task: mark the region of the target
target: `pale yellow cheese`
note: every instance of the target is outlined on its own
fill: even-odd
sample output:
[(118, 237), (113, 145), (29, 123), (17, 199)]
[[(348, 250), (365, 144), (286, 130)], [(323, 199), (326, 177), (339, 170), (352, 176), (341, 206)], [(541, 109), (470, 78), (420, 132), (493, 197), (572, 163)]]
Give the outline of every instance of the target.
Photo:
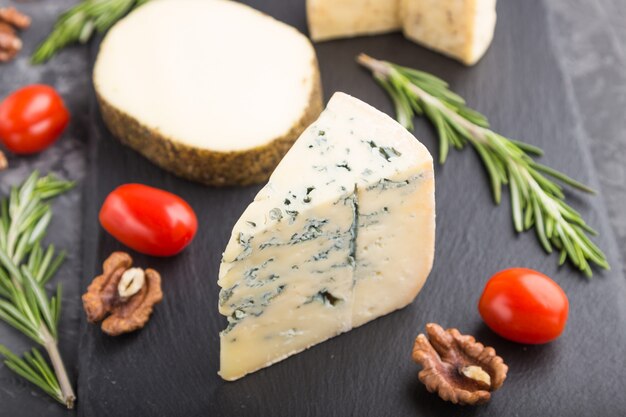
[(307, 16), (310, 35), (313, 40), (319, 41), (337, 38), (376, 34), (395, 31), (401, 28), (398, 12), (399, 0), (307, 0)]
[(403, 31), (406, 37), (427, 47), (454, 58), (467, 65), (473, 65), (483, 56), (492, 41), (496, 20), (496, 0), (400, 0), (400, 14), (402, 21)]
[(255, 150), (285, 136), (300, 122), (310, 103), (317, 75), (315, 52), (309, 40), (294, 28), (239, 2), (220, 0), (151, 0), (118, 22), (108, 33), (102, 44), (94, 69), (94, 81), (97, 92), (107, 103), (132, 117), (145, 128), (157, 131), (176, 142), (197, 148), (226, 153)]
[[(373, 189), (361, 189), (358, 194), (360, 223), (359, 222), (357, 247), (352, 327), (356, 327), (407, 305), (413, 301), (423, 285), (432, 267), (434, 253), (431, 249), (434, 245), (434, 182), (429, 175), (423, 176), (430, 170), (430, 162), (426, 160), (421, 163), (417, 163), (411, 168), (389, 178), (393, 182), (400, 183), (408, 178), (422, 177), (414, 186), (405, 188)], [(381, 221), (369, 214), (386, 212), (391, 213)]]
[(473, 65), (483, 56), (492, 41), (496, 20), (496, 0), (307, 0), (307, 14), (311, 39), (317, 41), (362, 35), (369, 35), (401, 30), (407, 38), (434, 50), (456, 59), (467, 65)]
[(220, 296), (220, 312), (228, 318), (229, 326), (220, 334), (221, 346), (220, 375), (227, 380), (234, 380), (406, 305), (413, 300), (425, 282), (433, 262), (435, 229), (433, 162), (429, 152), (409, 132), (388, 116), (360, 101), (343, 93), (336, 93), (319, 119), (304, 132), (273, 173), (268, 184), (261, 190), (233, 228), (232, 236), (224, 252), (219, 276)]

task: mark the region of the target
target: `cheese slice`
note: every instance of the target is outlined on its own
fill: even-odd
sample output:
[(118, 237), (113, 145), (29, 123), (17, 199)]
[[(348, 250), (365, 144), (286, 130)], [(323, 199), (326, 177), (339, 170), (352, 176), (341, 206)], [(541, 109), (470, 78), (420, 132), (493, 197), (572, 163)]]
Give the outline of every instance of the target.
[(342, 93), (336, 93), (318, 120), (305, 130), (236, 224), (224, 253), (219, 276), (219, 311), (228, 318), (228, 326), (221, 334), (221, 376), (227, 380), (233, 380), (274, 363), (334, 336), (409, 304), (419, 292), (432, 266), (435, 228), (433, 163), (427, 149), (394, 120), (361, 101)]
[(399, 0), (307, 0), (307, 16), (310, 35), (313, 40), (318, 41), (344, 37), (351, 37), (361, 35), (369, 35), (401, 30), (401, 24), (398, 14)]
[(404, 33), (406, 37), (432, 49), (459, 60), (467, 65), (473, 65), (483, 56), (492, 41), (496, 20), (496, 0), (400, 0), (400, 13)]
[(104, 121), (117, 138), (163, 168), (183, 177), (211, 185), (241, 185), (266, 182), (270, 174), (303, 130), (318, 117), (323, 108), (320, 79), (315, 51), (309, 39), (292, 27), (239, 2), (223, 0), (150, 0), (114, 25), (102, 42), (94, 68), (94, 84)]

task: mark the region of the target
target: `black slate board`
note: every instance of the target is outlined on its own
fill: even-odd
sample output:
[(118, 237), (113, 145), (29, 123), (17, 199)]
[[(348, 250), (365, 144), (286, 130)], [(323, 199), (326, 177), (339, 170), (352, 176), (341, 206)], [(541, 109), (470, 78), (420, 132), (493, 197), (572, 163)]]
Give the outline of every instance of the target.
[[(235, 220), (260, 187), (221, 189), (206, 188), (170, 176), (116, 142), (102, 124), (94, 99), (91, 100), (90, 171), (84, 183), (85, 219), (83, 288), (99, 271), (101, 261), (112, 251), (124, 248), (95, 226), (97, 211), (107, 193), (124, 182), (140, 182), (171, 190), (189, 201), (198, 213), (202, 232), (183, 254), (173, 259), (157, 259), (136, 255), (136, 263), (157, 268), (164, 277), (165, 298), (147, 328), (135, 334), (114, 339), (103, 336), (97, 328), (81, 322), (78, 363), (79, 416), (291, 416), (295, 415), (356, 416), (508, 415), (619, 416), (626, 414), (624, 345), (626, 341), (626, 286), (601, 200), (571, 195), (571, 201), (600, 232), (599, 244), (607, 251), (615, 272), (601, 273), (590, 283), (568, 267), (557, 271), (554, 257), (546, 257), (531, 234), (516, 237), (511, 228), (508, 201), (500, 209), (492, 206), (484, 172), (472, 151), (451, 154), (446, 167), (437, 167), (437, 248), (435, 268), (415, 304), (234, 383), (223, 382), (217, 375), (219, 352), (218, 334), (225, 322), (216, 311), (218, 289), (216, 279), (220, 256)], [(516, 1), (504, 0), (498, 5), (499, 19), (495, 41), (485, 58), (474, 69), (465, 67), (393, 35), (337, 41), (317, 45), (326, 99), (335, 91), (348, 92), (391, 114), (391, 106), (383, 93), (353, 61), (358, 52), (428, 70), (446, 79), (476, 108), (485, 113), (499, 131), (545, 148), (545, 162), (593, 185), (597, 184), (570, 108), (570, 101), (548, 39), (543, 3), (538, 0)], [(413, 339), (429, 320), (460, 329), (497, 349), (511, 367), (507, 382), (489, 405), (478, 408), (463, 408), (446, 404), (427, 392), (416, 380), (417, 366), (409, 359)], [(515, 265), (536, 268), (555, 278), (567, 292), (571, 303), (570, 321), (562, 339), (545, 346), (523, 346), (503, 341), (483, 326), (475, 306), (486, 279), (497, 270)], [(305, 31), (305, 16), (302, 2), (271, 0), (247, 2)], [(436, 156), (436, 137), (424, 121), (419, 121), (415, 133)]]
[[(0, 173), (0, 197), (5, 198), (12, 186), (21, 183), (35, 168), (42, 173), (53, 172), (64, 179), (81, 181), (86, 169), (85, 162), (89, 121), (87, 116), (90, 98), (88, 93), (90, 83), (86, 76), (91, 65), (86, 48), (64, 51), (59, 60), (40, 66), (32, 66), (29, 62), (29, 53), (48, 33), (55, 17), (63, 10), (71, 6), (76, 0), (29, 1), (0, 0), (0, 7), (15, 6), (33, 18), (33, 23), (29, 29), (20, 33), (24, 46), (22, 51), (13, 62), (0, 64), (0, 97), (4, 97), (18, 88), (33, 83), (41, 83), (55, 86), (62, 96), (71, 112), (72, 120), (62, 137), (55, 145), (38, 155), (24, 157), (7, 153), (10, 168)], [(79, 280), (82, 275), (82, 259), (85, 248), (81, 239), (82, 221), (82, 195), (80, 187), (54, 200), (53, 218), (46, 241), (66, 250), (68, 255), (48, 288), (61, 282), (63, 287), (62, 319), (59, 325), (60, 346), (70, 378), (76, 381), (78, 374), (77, 366), (79, 321), (82, 314), (80, 295), (83, 289)], [(67, 412), (38, 388), (16, 375), (0, 361), (0, 417), (15, 417), (68, 416)], [(32, 341), (5, 323), (0, 321), (0, 343), (17, 353), (21, 353), (34, 347)]]

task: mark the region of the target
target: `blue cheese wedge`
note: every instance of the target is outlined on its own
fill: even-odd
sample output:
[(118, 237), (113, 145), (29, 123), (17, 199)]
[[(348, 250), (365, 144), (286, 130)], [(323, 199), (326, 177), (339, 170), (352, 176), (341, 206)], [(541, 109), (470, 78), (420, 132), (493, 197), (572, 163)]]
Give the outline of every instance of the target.
[(434, 251), (435, 221), (434, 182), (432, 158), (427, 149), (393, 119), (357, 99), (342, 93), (336, 93), (319, 119), (306, 129), (273, 173), (268, 183), (258, 194), (236, 224), (224, 253), (219, 276), (219, 311), (228, 319), (228, 326), (221, 333), (221, 376), (227, 380), (234, 380), (409, 304), (417, 295), (431, 269)]

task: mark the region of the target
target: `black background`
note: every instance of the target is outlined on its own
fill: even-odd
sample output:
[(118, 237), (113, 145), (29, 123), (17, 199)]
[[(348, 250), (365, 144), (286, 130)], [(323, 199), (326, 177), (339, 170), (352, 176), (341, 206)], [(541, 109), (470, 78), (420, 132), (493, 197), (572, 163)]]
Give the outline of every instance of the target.
[[(182, 255), (167, 260), (136, 256), (136, 264), (157, 268), (164, 277), (165, 300), (157, 309), (148, 327), (133, 335), (111, 339), (81, 318), (77, 359), (78, 384), (78, 414), (82, 416), (292, 416), (296, 415), (357, 416), (507, 415), (618, 416), (626, 415), (626, 358), (626, 288), (601, 199), (571, 193), (567, 198), (601, 234), (597, 241), (607, 252), (615, 270), (597, 274), (591, 282), (567, 266), (557, 271), (555, 257), (545, 256), (531, 232), (517, 237), (512, 230), (507, 193), (501, 208), (493, 207), (485, 174), (473, 151), (452, 152), (445, 167), (437, 166), (437, 250), (434, 270), (414, 304), (231, 384), (217, 377), (219, 362), (219, 333), (226, 321), (217, 313), (217, 272), (222, 251), (235, 221), (260, 187), (220, 189), (204, 187), (171, 177), (113, 139), (104, 127), (91, 94), (87, 176), (83, 183), (83, 288), (100, 270), (100, 264), (111, 251), (124, 248), (97, 227), (96, 216), (103, 199), (115, 186), (127, 182), (140, 182), (171, 190), (186, 199), (197, 211), (201, 233)], [(347, 92), (391, 114), (392, 108), (385, 95), (353, 60), (359, 52), (429, 71), (446, 79), (475, 108), (487, 114), (496, 131), (541, 146), (547, 152), (542, 161), (597, 187), (587, 152), (570, 109), (570, 101), (548, 37), (544, 6), (538, 1), (500, 1), (496, 37), (490, 50), (478, 65), (470, 69), (394, 35), (334, 41), (317, 45), (326, 100), (336, 91)], [(510, 366), (509, 378), (490, 404), (475, 409), (452, 406), (427, 393), (415, 377), (419, 368), (409, 359), (413, 339), (429, 320), (457, 328), (496, 348)], [(481, 322), (475, 306), (486, 279), (498, 270), (513, 266), (531, 267), (549, 274), (564, 288), (570, 299), (570, 319), (563, 337), (546, 346), (525, 346), (506, 342), (489, 331)], [(247, 2), (306, 32), (304, 8), (302, 2), (270, 0)], [(437, 157), (437, 140), (423, 119), (416, 124), (416, 134)], [(14, 400), (7, 405), (17, 416), (23, 403)]]

